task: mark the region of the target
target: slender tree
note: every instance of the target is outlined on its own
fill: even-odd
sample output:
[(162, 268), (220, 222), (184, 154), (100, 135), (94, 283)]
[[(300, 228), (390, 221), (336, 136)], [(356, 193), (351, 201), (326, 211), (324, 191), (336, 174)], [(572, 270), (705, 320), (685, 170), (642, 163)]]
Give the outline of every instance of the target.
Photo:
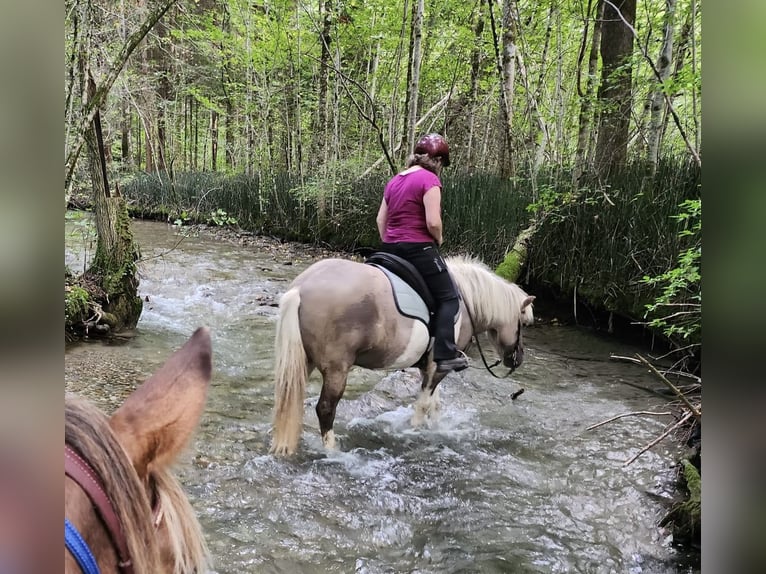
[[(595, 17), (591, 20), (591, 0), (589, 0), (584, 23), (583, 36), (577, 63), (577, 89), (580, 105), (578, 120), (577, 140), (573, 173), (573, 184), (578, 187), (583, 174), (587, 171), (587, 155), (592, 137), (593, 102), (597, 77), (599, 56), (598, 52), (601, 38), (603, 7), (601, 0), (596, 0)], [(588, 31), (592, 25), (592, 30), (587, 69), (585, 89), (582, 89), (581, 77), (582, 64), (587, 45)]]
[(652, 175), (656, 172), (660, 147), (660, 142), (664, 120), (666, 116), (666, 104), (664, 94), (667, 90), (665, 83), (670, 76), (673, 51), (675, 13), (676, 9), (676, 0), (665, 0), (664, 31), (662, 44), (657, 62), (659, 77), (655, 89), (650, 98), (650, 109), (651, 117), (648, 138), (648, 159)]
[(631, 28), (635, 23), (636, 9), (636, 0), (617, 0), (613, 2), (605, 0), (604, 7), (600, 51), (602, 61), (601, 80), (598, 91), (599, 111), (598, 136), (595, 153), (594, 162), (598, 174), (605, 179), (615, 170), (625, 165), (627, 158), (630, 119), (633, 102), (632, 93), (632, 64), (634, 32)]

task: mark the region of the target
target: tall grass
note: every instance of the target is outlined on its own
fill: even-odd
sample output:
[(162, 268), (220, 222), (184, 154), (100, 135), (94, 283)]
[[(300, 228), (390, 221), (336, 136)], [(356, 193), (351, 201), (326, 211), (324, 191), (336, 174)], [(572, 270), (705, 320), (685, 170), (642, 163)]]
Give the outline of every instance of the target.
[[(695, 165), (670, 158), (661, 162), (655, 177), (647, 179), (643, 165), (631, 165), (611, 179), (609, 186), (587, 181), (575, 190), (569, 173), (557, 168), (540, 174), (534, 182), (523, 178), (508, 180), (489, 174), (444, 173), (443, 203), (446, 251), (475, 254), (492, 266), (499, 263), (518, 235), (534, 218), (541, 224), (532, 244), (525, 277), (569, 298), (574, 290), (594, 306), (637, 318), (643, 317), (645, 304), (653, 302), (659, 288), (642, 280), (646, 276), (657, 276), (672, 268), (687, 243), (700, 238), (679, 237), (679, 221), (673, 218), (681, 201), (700, 197), (700, 171)], [(388, 175), (376, 173), (358, 181), (352, 169), (337, 169), (332, 173), (302, 181), (286, 173), (259, 173), (252, 176), (205, 173), (178, 174), (173, 180), (148, 174), (139, 174), (122, 187), (136, 215), (177, 219), (183, 212), (190, 220), (205, 221), (214, 210), (222, 209), (244, 229), (278, 238), (321, 244), (343, 250), (373, 248), (379, 244), (375, 218)]]
[(699, 198), (701, 193), (701, 176), (699, 168), (688, 162), (666, 160), (661, 163), (655, 178), (647, 178), (642, 165), (630, 166), (613, 177), (608, 186), (592, 182), (577, 190), (571, 189), (565, 193), (558, 192), (550, 206), (541, 201), (535, 207), (542, 223), (535, 239), (528, 263), (528, 272), (537, 282), (546, 283), (565, 296), (576, 290), (579, 296), (591, 302), (595, 307), (637, 318), (643, 317), (646, 304), (654, 301), (659, 289), (645, 282), (643, 277), (660, 275), (676, 265), (680, 253), (700, 237), (679, 237), (682, 223), (675, 218), (684, 200)]

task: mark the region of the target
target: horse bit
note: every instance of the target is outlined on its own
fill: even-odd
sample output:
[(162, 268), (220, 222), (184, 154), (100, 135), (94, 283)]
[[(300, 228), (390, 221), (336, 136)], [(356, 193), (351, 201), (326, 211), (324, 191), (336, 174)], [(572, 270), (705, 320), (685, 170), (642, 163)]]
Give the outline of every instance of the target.
[[(128, 550), (127, 541), (120, 522), (112, 504), (105, 492), (102, 480), (87, 461), (68, 445), (65, 445), (65, 475), (75, 481), (86, 494), (106, 527), (108, 533), (117, 552), (119, 569), (125, 574), (133, 574), (133, 567)], [(92, 552), (80, 533), (69, 520), (65, 517), (65, 545), (77, 562), (83, 574), (101, 574)]]

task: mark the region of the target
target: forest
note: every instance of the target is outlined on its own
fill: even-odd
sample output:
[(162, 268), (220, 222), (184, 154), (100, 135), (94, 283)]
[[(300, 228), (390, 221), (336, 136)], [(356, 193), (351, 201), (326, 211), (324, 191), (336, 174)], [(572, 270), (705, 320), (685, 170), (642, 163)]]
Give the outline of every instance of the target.
[(670, 350), (670, 369), (689, 372), (701, 381), (701, 3), (696, 0), (493, 0), (469, 2), (298, 0), (65, 0), (65, 193), (68, 206), (93, 208), (99, 242), (92, 265), (82, 276), (66, 269), (66, 329), (70, 335), (101, 325), (106, 331), (135, 326), (141, 312), (136, 273), (137, 249), (130, 234), (130, 216), (160, 218), (180, 227), (199, 222), (358, 252), (373, 249), (378, 241), (374, 220), (385, 180), (401, 168), (420, 134), (439, 132), (449, 139), (452, 164), (444, 175), (445, 249), (479, 255), (502, 275), (570, 306), (574, 317), (612, 332), (615, 322), (640, 326)]
[(419, 134), (437, 131), (449, 138), (453, 165), (445, 178), (447, 237), (453, 249), (473, 252), (496, 263), (531, 235), (526, 279), (548, 285), (564, 298), (574, 291), (591, 306), (650, 323), (681, 344), (696, 333), (701, 299), (698, 276), (701, 247), (700, 135), (701, 55), (700, 5), (696, 0), (503, 2), (448, 3), (402, 2), (222, 2), (213, 0), (103, 3), (73, 0), (66, 4), (65, 185), (67, 197), (86, 188), (96, 198), (124, 194), (133, 210), (162, 212), (173, 221), (208, 217), (217, 211), (244, 227), (293, 239), (326, 242), (346, 249), (374, 243), (374, 207), (386, 177), (400, 168)]

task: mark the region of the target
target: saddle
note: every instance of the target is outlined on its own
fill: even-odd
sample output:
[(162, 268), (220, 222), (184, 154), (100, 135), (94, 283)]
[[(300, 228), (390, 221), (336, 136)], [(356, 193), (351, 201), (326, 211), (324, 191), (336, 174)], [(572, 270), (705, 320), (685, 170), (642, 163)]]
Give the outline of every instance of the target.
[(365, 263), (381, 269), (386, 275), (391, 283), (397, 308), (402, 315), (422, 321), (425, 325), (429, 326), (431, 316), (434, 312), (436, 307), (435, 302), (423, 278), (413, 265), (401, 257), (385, 252), (375, 252), (366, 259)]

